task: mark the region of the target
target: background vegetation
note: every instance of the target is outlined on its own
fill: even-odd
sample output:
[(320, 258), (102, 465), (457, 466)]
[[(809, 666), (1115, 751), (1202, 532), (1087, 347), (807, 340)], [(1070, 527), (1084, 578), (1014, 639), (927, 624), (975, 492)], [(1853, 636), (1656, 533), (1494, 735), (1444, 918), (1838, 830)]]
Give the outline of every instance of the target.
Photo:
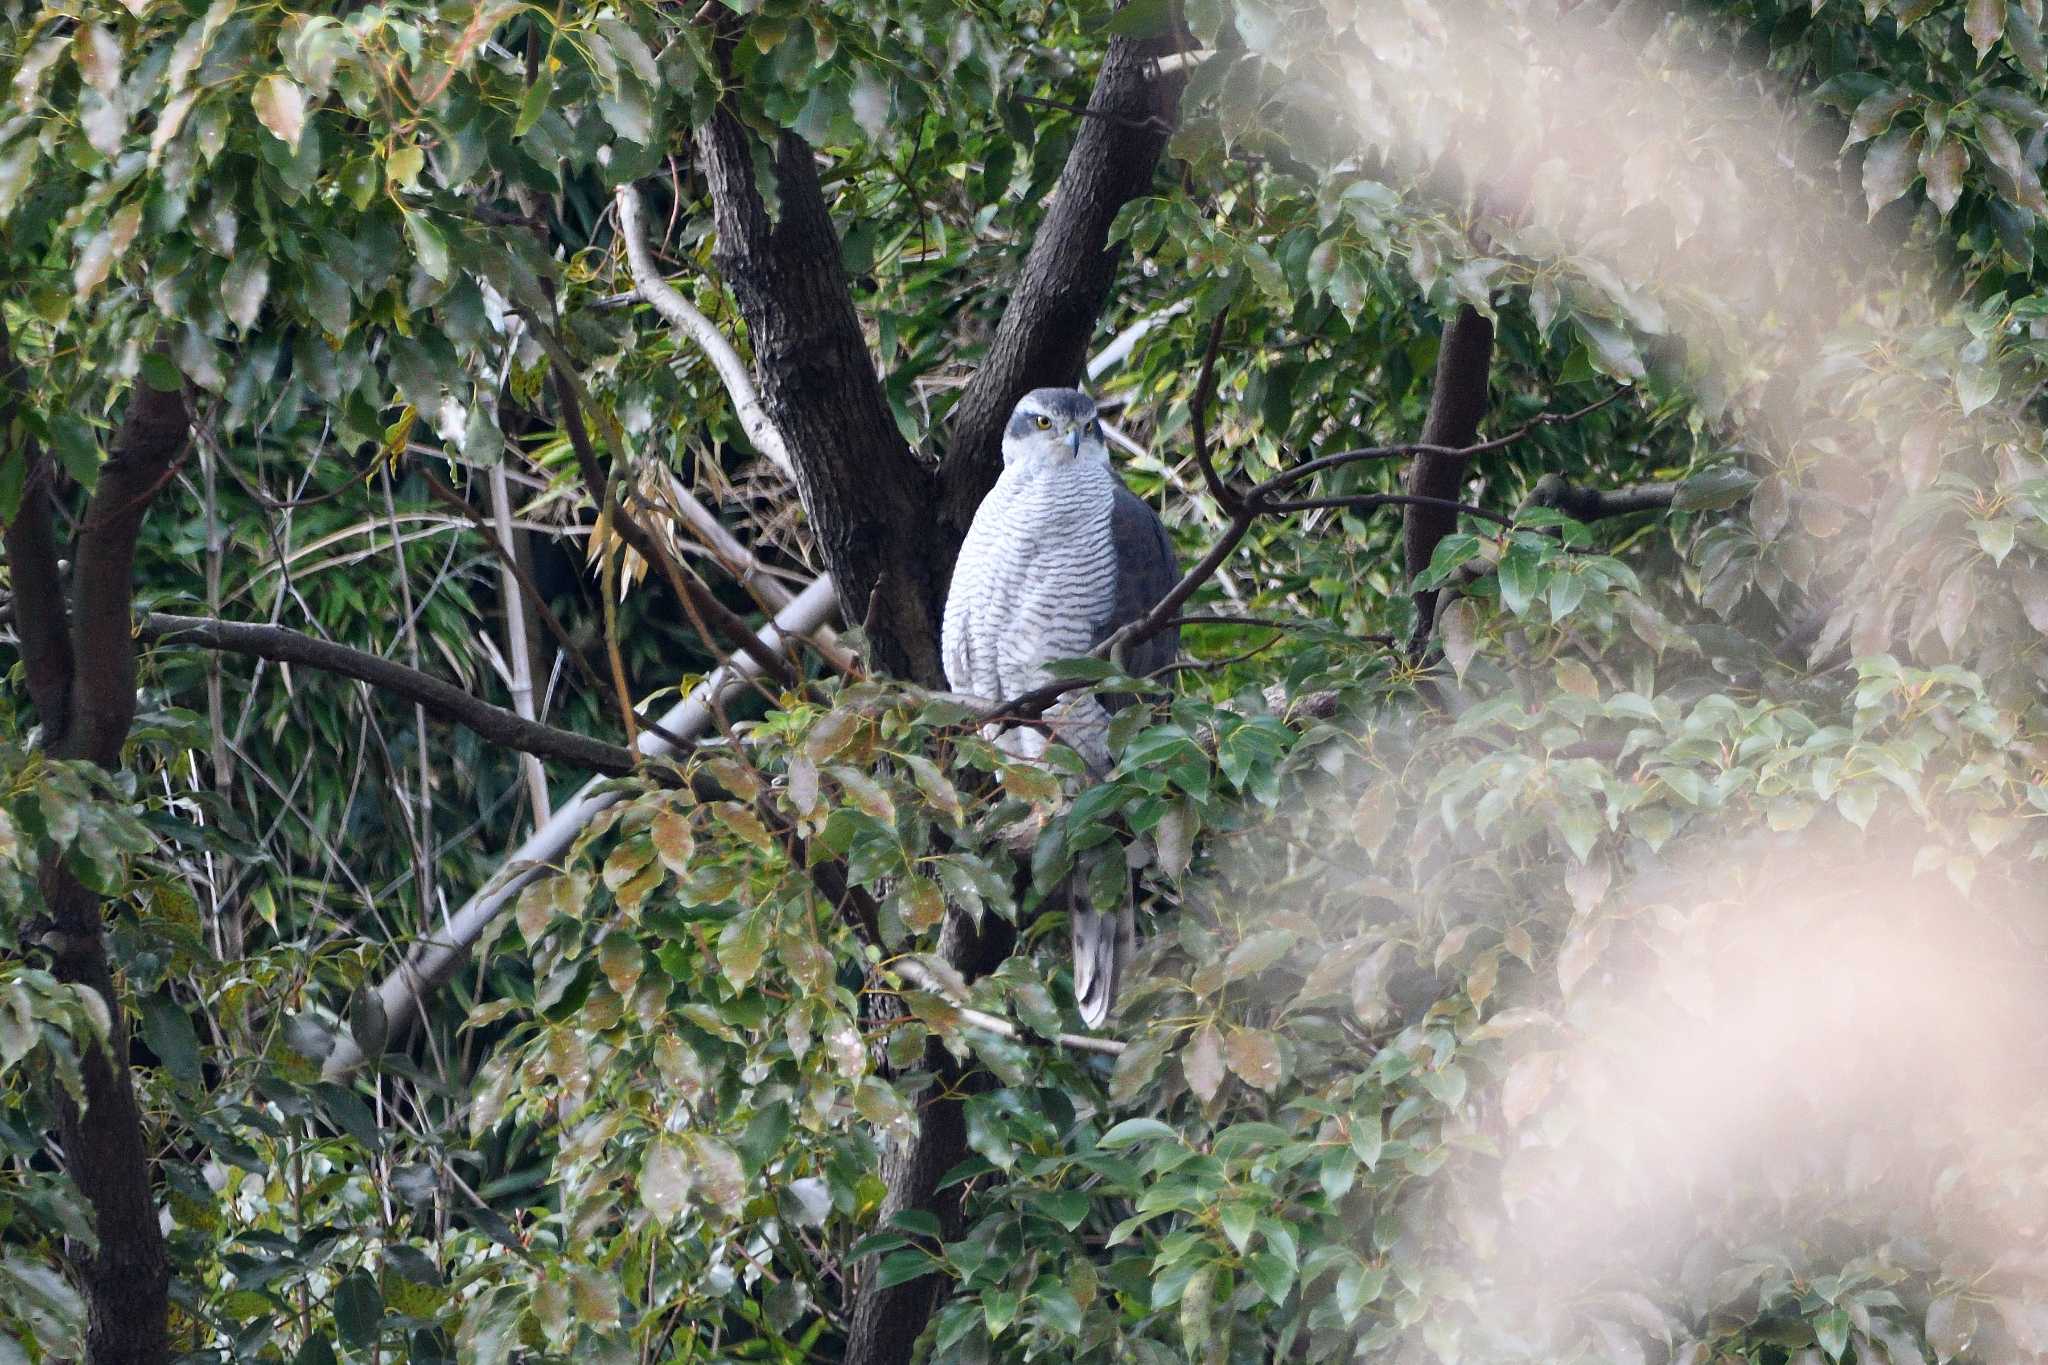
[[(2041, 883), (2048, 564), (2041, 174), (2048, 93), (2039, 0), (1130, 2), (278, 5), (0, 1), (0, 488), (12, 623), (0, 745), (0, 1360), (1206, 1360), (2009, 1361), (2048, 1353)], [(938, 676), (933, 640), (947, 573), (1018, 393), (1086, 374), (1111, 413), (1125, 479), (1163, 511), (1190, 566), (1186, 663), (1119, 718), (1109, 780), (1006, 761)], [(1114, 898), (1135, 864), (1144, 890), (1143, 954), (1108, 1037), (1076, 1037), (1056, 890), (1068, 877)], [(634, 762), (628, 746), (822, 572), (836, 591), (838, 635), (811, 617), (755, 657), (671, 756)], [(517, 889), (443, 980), (409, 976), (479, 890)], [(599, 812), (536, 870), (519, 849), (597, 773)]]

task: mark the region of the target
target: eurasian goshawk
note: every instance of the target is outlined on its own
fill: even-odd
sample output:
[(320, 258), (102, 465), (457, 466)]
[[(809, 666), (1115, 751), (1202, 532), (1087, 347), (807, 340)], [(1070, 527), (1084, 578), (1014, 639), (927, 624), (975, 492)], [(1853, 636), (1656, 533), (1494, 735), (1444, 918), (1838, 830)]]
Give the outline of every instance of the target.
[[(1009, 699), (1050, 681), (1046, 663), (1085, 655), (1117, 629), (1143, 615), (1162, 599), (1179, 577), (1168, 533), (1155, 512), (1125, 487), (1111, 467), (1094, 400), (1074, 389), (1042, 388), (1024, 395), (1013, 412), (1003, 439), (1004, 471), (977, 511), (955, 566), (943, 621), (943, 659), (950, 687), (990, 699)], [(1129, 900), (1112, 916), (1086, 906), (1073, 895), (1073, 978), (1081, 1013), (1092, 1028), (1106, 1019), (1134, 942), (1134, 916)], [(1106, 699), (1085, 695), (1060, 703), (1045, 715), (1054, 733), (1100, 770), (1108, 765)], [(1170, 663), (1179, 648), (1177, 628), (1138, 643), (1125, 654), (1125, 672), (1140, 676)], [(995, 737), (1004, 750), (1026, 758), (1042, 755), (1046, 738), (1036, 729), (1014, 728)]]

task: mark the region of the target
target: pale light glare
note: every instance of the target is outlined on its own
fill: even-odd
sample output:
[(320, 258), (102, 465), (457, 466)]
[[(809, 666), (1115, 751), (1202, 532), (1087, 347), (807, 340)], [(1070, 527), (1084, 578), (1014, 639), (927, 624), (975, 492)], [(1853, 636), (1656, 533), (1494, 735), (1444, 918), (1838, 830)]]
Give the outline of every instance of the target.
[[(2048, 924), (2038, 893), (1987, 865), (1971, 898), (1909, 865), (1921, 832), (1902, 828), (1878, 865), (1843, 842), (1757, 831), (1692, 845), (1685, 864), (1612, 889), (1592, 918), (1608, 922), (1606, 947), (1568, 993), (1568, 1018), (1533, 1019), (1504, 1040), (1506, 1117), (1487, 1109), (1479, 1125), (1503, 1157), (1445, 1167), (1403, 1211), (1414, 1236), (1456, 1234), (1475, 1331), (1424, 1338), (1468, 1361), (1552, 1353), (1575, 1336), (1607, 1359), (1642, 1359), (1638, 1334), (1681, 1339), (1689, 1330), (1651, 1303), (1654, 1296), (1707, 1308), (1753, 1296), (1774, 1257), (1818, 1276), (1857, 1262), (1880, 1281), (1903, 1267), (1867, 1258), (1881, 1245), (1918, 1257), (1914, 1273), (1989, 1271), (1979, 1289), (2002, 1305), (2048, 1294), (2048, 1211), (2001, 1191), (2021, 1145), (2048, 1128), (2048, 991), (2040, 943), (2012, 939), (2012, 923)], [(1773, 449), (1792, 452), (1805, 487), (1824, 486), (1855, 509), (1901, 471), (1897, 449), (1845, 449), (1830, 429), (1798, 430), (1803, 403), (1786, 400), (1832, 338), (1936, 329), (1952, 309), (1918, 256), (1870, 231), (1841, 180), (1811, 173), (1833, 159), (1759, 72), (1694, 68), (1642, 34), (1586, 21), (1537, 26), (1533, 44), (1480, 16), (1442, 18), (1434, 35), (1416, 17), (1443, 7), (1361, 9), (1374, 64), (1293, 72), (1369, 133), (1409, 184), (1451, 169), (1467, 193), (1516, 222), (1495, 250), (1568, 264), (1622, 294), (1634, 325), (1683, 339), (1706, 406), (1768, 424)], [(1999, 439), (1992, 409), (1966, 420), (1939, 365), (1934, 376), (1871, 395), (1861, 408), (1870, 429), (1952, 451), (1983, 451)], [(1819, 497), (1786, 519), (1774, 553), (1792, 587), (1822, 607), (1851, 581), (1818, 582), (1819, 540), (1840, 565), (1845, 519)], [(2007, 1340), (2048, 1350), (2048, 1328), (2015, 1309)], [(1519, 1003), (1511, 987), (1491, 1010), (1556, 1000), (1550, 981)], [(1867, 623), (1852, 641), (1860, 653), (1897, 647)], [(1438, 273), (1427, 245), (1410, 265), (1426, 283)], [(1854, 365), (1819, 382), (1857, 382)], [(1445, 242), (1466, 230), (1450, 211)]]

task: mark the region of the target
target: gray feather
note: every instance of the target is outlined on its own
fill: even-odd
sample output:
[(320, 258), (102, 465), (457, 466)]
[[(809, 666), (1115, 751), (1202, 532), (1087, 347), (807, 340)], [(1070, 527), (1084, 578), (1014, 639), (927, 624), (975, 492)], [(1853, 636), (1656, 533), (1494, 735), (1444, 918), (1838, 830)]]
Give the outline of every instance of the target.
[(1123, 904), (1113, 913), (1100, 912), (1087, 904), (1077, 876), (1070, 876), (1066, 881), (1072, 941), (1071, 956), (1075, 996), (1080, 1015), (1088, 1028), (1099, 1028), (1106, 1022), (1116, 999), (1123, 971), (1135, 952), (1135, 898), (1128, 886)]
[[(944, 615), (941, 649), (950, 686), (992, 700), (1016, 696), (1044, 682), (1049, 660), (1087, 654), (1117, 629), (1144, 616), (1179, 580), (1170, 538), (1158, 515), (1121, 483), (1109, 463), (1093, 401), (1076, 390), (1039, 389), (1021, 399), (1004, 435), (1005, 471), (981, 504), (958, 557)], [(1077, 877), (1067, 882), (1076, 1002), (1089, 1027), (1106, 1021), (1135, 946), (1135, 907), (1127, 879), (1124, 903), (1105, 912), (1089, 906)], [(1046, 714), (1055, 732), (1099, 771), (1108, 763), (1106, 711), (1128, 699), (1084, 695), (1063, 701)], [(1178, 628), (1138, 643), (1125, 656), (1126, 671), (1141, 676), (1168, 665), (1178, 653)], [(1028, 758), (1043, 752), (1043, 739), (1035, 730), (1020, 728), (992, 736), (1008, 751)]]
[[(1152, 508), (1119, 482), (1114, 493), (1111, 515), (1111, 540), (1117, 555), (1117, 576), (1114, 608), (1091, 642), (1091, 649), (1116, 630), (1148, 613), (1178, 582), (1180, 575), (1168, 530)], [(1126, 655), (1127, 672), (1137, 677), (1169, 665), (1178, 654), (1180, 633), (1177, 625), (1134, 646)]]

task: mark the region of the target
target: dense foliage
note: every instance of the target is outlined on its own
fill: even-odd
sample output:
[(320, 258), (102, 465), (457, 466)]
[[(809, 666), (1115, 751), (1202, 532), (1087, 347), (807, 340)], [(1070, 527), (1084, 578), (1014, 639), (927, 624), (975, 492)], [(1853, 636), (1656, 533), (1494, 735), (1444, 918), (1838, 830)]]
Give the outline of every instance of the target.
[[(117, 772), (45, 754), (18, 668), (0, 717), (0, 1361), (77, 1358), (86, 1314), (72, 1271), (95, 1232), (52, 1135), (108, 1004), (45, 970), (38, 870), (62, 864), (104, 899), (172, 1260), (173, 1348), (202, 1360), (837, 1359), (860, 1294), (938, 1274), (930, 1359), (1936, 1362), (2048, 1355), (2048, 1122), (2041, 861), (2048, 858), (2048, 472), (2040, 431), (2048, 310), (2037, 288), (2048, 114), (2039, 0), (1596, 3), (797, 4), (268, 6), (0, 2), (0, 316), (16, 359), (0, 458), (0, 520), (17, 514), (40, 446), (74, 531), (134, 385), (187, 388), (195, 429), (139, 544), (137, 609), (281, 623), (512, 698), (511, 617), (527, 613), (545, 721), (622, 739), (621, 701), (691, 686), (726, 650), (594, 500), (582, 443), (650, 523), (685, 486), (788, 583), (821, 567), (814, 528), (704, 356), (634, 298), (610, 195), (639, 183), (664, 270), (745, 349), (688, 135), (724, 97), (757, 134), (792, 128), (816, 150), (853, 302), (903, 438), (934, 461), (1072, 148), (1107, 44), (1168, 33), (1189, 83), (1154, 186), (1117, 219), (1126, 255), (1092, 350), (1145, 330), (1097, 379), (1129, 482), (1163, 511), (1191, 563), (1232, 521), (1193, 458), (1199, 432), (1230, 489), (1421, 429), (1444, 320), (1469, 306), (1496, 327), (1486, 450), (1421, 583), (1447, 592), (1423, 652), (1401, 544), (1400, 458), (1341, 463), (1288, 490), (1330, 505), (1261, 518), (1192, 604), (1187, 669), (1142, 683), (1092, 661), (1071, 676), (1131, 690), (1108, 780), (1005, 758), (958, 698), (817, 661), (733, 699), (704, 743), (642, 770), (491, 932), (409, 1042), (353, 1077), (321, 1074), (337, 1035), (387, 1029), (367, 990), (540, 823), (517, 756), (354, 681), (168, 643), (145, 654), (141, 713)], [(1121, 897), (1132, 865), (1145, 892), (1140, 963), (1103, 1051), (1075, 1045), (1061, 896)], [(953, 1098), (965, 1124), (962, 1226), (890, 1201), (884, 1156)], [(1020, 949), (970, 981), (951, 949), (979, 923), (1016, 925)], [(740, 614), (759, 607), (680, 526), (661, 535)], [(508, 487), (505, 542), (561, 634), (502, 576), (492, 477)], [(1572, 494), (1652, 490), (1615, 516)]]

